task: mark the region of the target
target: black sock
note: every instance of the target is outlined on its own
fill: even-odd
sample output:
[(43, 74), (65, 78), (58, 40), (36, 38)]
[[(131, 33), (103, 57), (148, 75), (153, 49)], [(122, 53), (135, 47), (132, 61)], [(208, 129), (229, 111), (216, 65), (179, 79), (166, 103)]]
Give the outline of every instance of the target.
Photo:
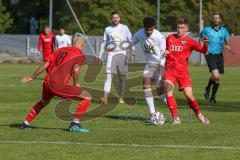
[(208, 90), (210, 90), (211, 86), (211, 85), (215, 83), (212, 79), (213, 78), (209, 78), (208, 84), (206, 88)]
[(211, 98), (215, 98), (217, 92), (219, 87), (220, 83), (218, 83), (214, 82), (213, 85), (212, 89), (212, 93)]

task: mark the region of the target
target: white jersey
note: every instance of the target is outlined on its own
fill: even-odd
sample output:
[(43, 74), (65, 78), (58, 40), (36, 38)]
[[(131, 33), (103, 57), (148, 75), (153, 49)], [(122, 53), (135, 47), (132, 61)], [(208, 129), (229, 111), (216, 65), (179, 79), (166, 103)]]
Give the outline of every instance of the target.
[(116, 46), (115, 50), (109, 53), (110, 54), (118, 54), (116, 53), (126, 54), (126, 50), (122, 50), (119, 46), (120, 46), (121, 42), (125, 41), (129, 41), (130, 42), (132, 38), (132, 35), (129, 29), (126, 25), (120, 24), (116, 25), (112, 25), (105, 28), (103, 39), (103, 43), (102, 43), (99, 57), (100, 59), (102, 55), (105, 50), (106, 45), (110, 43), (112, 43)]
[(71, 45), (71, 41), (70, 36), (69, 36), (65, 34), (61, 35), (57, 35), (55, 38), (55, 42), (57, 49), (64, 47), (70, 46)]
[(145, 59), (147, 64), (159, 64), (163, 66), (165, 65), (165, 58), (163, 55), (166, 49), (166, 42), (165, 38), (159, 31), (155, 29), (150, 37), (147, 37), (146, 33), (145, 32), (143, 27), (142, 29), (140, 29), (134, 34), (132, 42), (134, 46), (135, 45), (139, 42), (140, 42), (141, 46), (144, 51)]

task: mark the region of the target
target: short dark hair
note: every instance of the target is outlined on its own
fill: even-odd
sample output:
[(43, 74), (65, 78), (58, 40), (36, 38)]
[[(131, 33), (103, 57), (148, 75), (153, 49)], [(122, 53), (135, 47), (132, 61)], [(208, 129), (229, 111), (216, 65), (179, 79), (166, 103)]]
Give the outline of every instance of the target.
[(61, 29), (65, 29), (64, 30), (66, 29), (62, 26), (61, 27), (60, 25), (59, 30)]
[(46, 23), (45, 25), (44, 23), (43, 28), (45, 28), (49, 27)]
[(114, 10), (111, 14), (111, 16), (115, 15), (116, 14), (120, 15), (119, 12), (115, 11)]
[(156, 22), (153, 18), (149, 17), (147, 17), (143, 19), (143, 24), (144, 28), (148, 28), (151, 27), (156, 26)]
[(220, 15), (219, 16), (221, 20), (222, 16), (219, 12), (214, 12), (212, 15), (212, 17), (216, 15)]
[(187, 19), (183, 18), (179, 18), (176, 22), (176, 25), (180, 24), (184, 24), (188, 26), (189, 26), (189, 21)]
[(42, 27), (42, 31), (46, 30), (45, 29), (45, 28), (49, 28), (50, 27), (46, 24), (45, 23)]

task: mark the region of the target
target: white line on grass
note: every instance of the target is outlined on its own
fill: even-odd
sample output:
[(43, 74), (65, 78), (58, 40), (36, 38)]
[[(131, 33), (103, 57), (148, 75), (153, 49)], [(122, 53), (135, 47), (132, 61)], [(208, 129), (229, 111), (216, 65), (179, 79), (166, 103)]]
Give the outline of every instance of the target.
[(235, 150), (240, 150), (240, 147), (236, 147), (218, 146), (203, 146), (185, 145), (162, 145), (158, 144), (154, 145), (148, 144), (150, 145), (144, 144), (127, 144), (109, 143), (95, 143), (79, 142), (55, 141), (50, 142), (44, 141), (0, 141), (1, 144), (50, 144), (65, 145), (72, 144), (90, 146), (106, 146), (123, 147), (148, 147), (165, 148), (179, 148), (196, 149), (218, 149)]

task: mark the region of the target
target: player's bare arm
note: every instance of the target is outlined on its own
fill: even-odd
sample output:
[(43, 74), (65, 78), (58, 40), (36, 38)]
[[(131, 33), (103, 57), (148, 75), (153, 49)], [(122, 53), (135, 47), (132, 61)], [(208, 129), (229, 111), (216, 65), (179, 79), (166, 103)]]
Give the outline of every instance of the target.
[(37, 69), (32, 76), (28, 76), (24, 77), (19, 81), (24, 84), (29, 82), (35, 79), (44, 71), (48, 68), (49, 64), (49, 62), (45, 62), (45, 63), (40, 65)]
[(131, 49), (131, 55), (134, 56), (136, 55), (136, 49)]
[[(229, 50), (231, 50), (229, 43), (229, 40), (225, 40), (225, 46), (224, 47)], [(231, 51), (231, 53), (232, 53), (232, 52)]]
[(80, 84), (78, 83), (78, 79), (81, 67), (82, 66), (80, 66), (77, 64), (76, 63), (73, 67), (72, 78), (73, 76), (73, 85), (76, 86), (80, 87)]
[(39, 39), (37, 49), (37, 56), (41, 55), (40, 54), (41, 49), (42, 45), (42, 39), (40, 34)]

